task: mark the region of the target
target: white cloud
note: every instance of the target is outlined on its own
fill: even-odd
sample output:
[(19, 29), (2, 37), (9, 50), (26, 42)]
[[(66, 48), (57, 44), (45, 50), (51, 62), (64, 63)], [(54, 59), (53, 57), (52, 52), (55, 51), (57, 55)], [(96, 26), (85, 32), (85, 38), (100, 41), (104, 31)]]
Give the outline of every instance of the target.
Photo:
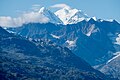
[(29, 22), (34, 23), (46, 23), (50, 20), (48, 18), (41, 14), (37, 12), (28, 12), (30, 13), (25, 13), (21, 16), (16, 18), (12, 18), (8, 16), (7, 17), (5, 16), (1, 16), (0, 19), (0, 26), (5, 27), (17, 27), (23, 25), (21, 24), (31, 23)]
[(7, 16), (8, 17), (3, 16), (1, 17), (0, 18), (0, 26), (13, 26), (14, 24), (14, 22), (12, 18)]
[(36, 7), (40, 7), (40, 5), (38, 4), (34, 4), (31, 6)]
[(41, 7), (42, 6), (38, 4), (34, 4), (34, 6), (33, 4), (31, 9), (35, 11), (38, 11)]
[(50, 20), (42, 14), (41, 14), (37, 12), (29, 12), (31, 13), (26, 13), (22, 15), (23, 21), (25, 23), (31, 23), (29, 22), (38, 23), (46, 23)]
[(50, 7), (53, 8), (62, 8), (67, 7), (65, 8), (69, 8), (71, 7), (65, 4), (56, 4)]

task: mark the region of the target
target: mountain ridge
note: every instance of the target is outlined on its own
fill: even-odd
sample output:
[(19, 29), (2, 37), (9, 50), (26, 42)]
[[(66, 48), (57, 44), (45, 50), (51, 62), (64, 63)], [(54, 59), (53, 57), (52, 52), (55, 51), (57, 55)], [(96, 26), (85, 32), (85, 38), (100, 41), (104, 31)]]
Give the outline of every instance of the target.
[[(116, 36), (116, 32), (119, 32), (119, 26), (120, 26), (120, 24), (117, 23), (116, 22), (106, 22), (107, 21), (99, 22), (99, 21), (96, 21), (94, 19), (90, 19), (89, 22), (86, 21), (85, 20), (76, 24), (70, 24), (70, 25), (55, 25), (51, 23), (47, 23), (47, 24), (39, 24), (38, 22), (37, 24), (33, 24), (31, 23), (31, 24), (29, 24), (28, 25), (26, 24), (26, 25), (20, 27), (20, 28), (16, 28), (16, 29), (13, 28), (13, 29), (11, 29), (13, 32), (16, 32), (16, 34), (24, 36), (24, 37), (30, 37), (30, 38), (39, 39), (39, 38), (48, 39), (52, 40), (53, 42), (56, 42), (58, 45), (67, 46), (69, 49), (71, 49), (73, 52), (75, 52), (78, 56), (79, 52), (84, 52), (82, 55), (79, 55), (80, 57), (85, 57), (83, 54), (85, 54), (85, 53), (94, 54), (94, 57), (96, 55), (96, 58), (98, 55), (96, 53), (98, 53), (98, 52), (102, 54), (99, 54), (99, 57), (102, 57), (100, 55), (108, 54), (109, 53), (109, 58), (111, 58), (112, 56), (111, 53), (109, 53), (109, 51), (115, 52), (115, 49), (113, 45), (114, 45), (110, 38), (109, 38), (110, 36), (108, 36), (108, 33), (111, 32), (112, 34)], [(95, 61), (95, 60), (87, 60), (87, 59), (89, 59), (90, 56), (88, 58), (85, 58), (85, 60), (87, 60), (87, 61)], [(116, 29), (114, 29), (115, 27), (113, 27), (114, 24), (116, 26)], [(106, 46), (103, 45), (103, 43), (106, 44)], [(84, 50), (84, 49), (87, 49), (88, 48), (89, 50)], [(109, 28), (104, 26), (109, 26)], [(96, 46), (96, 50), (94, 48)], [(84, 51), (82, 51), (82, 47)], [(77, 51), (77, 50), (81, 50), (81, 51)], [(105, 42), (106, 39), (107, 43)], [(103, 51), (99, 50), (102, 49)], [(87, 52), (84, 52), (84, 51), (87, 51)], [(88, 46), (88, 44), (90, 45)], [(99, 47), (98, 49), (97, 47)], [(34, 26), (34, 27), (31, 27)]]
[[(5, 80), (12, 79), (12, 80), (17, 79), (39, 79), (37, 80), (46, 79), (60, 80), (67, 79), (71, 79), (96, 80), (114, 80), (111, 78), (109, 78), (103, 74), (98, 71), (94, 69), (87, 63), (83, 60), (75, 55), (67, 48), (56, 45), (53, 42), (49, 41), (36, 40), (32, 39), (28, 39), (21, 37), (16, 36), (13, 34), (8, 33), (8, 32), (1, 28), (0, 29), (1, 32), (0, 33), (1, 34), (5, 35), (3, 36), (0, 35), (0, 73), (1, 80)], [(22, 45), (21, 43), (22, 41)]]

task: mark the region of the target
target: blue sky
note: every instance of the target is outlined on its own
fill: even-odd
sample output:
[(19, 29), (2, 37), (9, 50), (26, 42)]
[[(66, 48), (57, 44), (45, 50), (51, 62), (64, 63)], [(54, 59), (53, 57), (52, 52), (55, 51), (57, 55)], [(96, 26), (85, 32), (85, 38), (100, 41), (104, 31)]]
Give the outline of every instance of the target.
[(85, 13), (89, 15), (87, 16), (96, 16), (97, 18), (106, 19), (115, 19), (120, 22), (120, 0), (0, 0), (0, 16), (8, 16), (15, 17), (19, 16), (22, 12), (27, 11), (33, 10), (31, 9), (32, 7), (32, 5), (39, 4), (41, 8), (41, 6), (43, 6), (48, 7), (56, 4), (60, 4), (63, 3), (68, 5), (74, 8), (80, 9), (81, 10)]

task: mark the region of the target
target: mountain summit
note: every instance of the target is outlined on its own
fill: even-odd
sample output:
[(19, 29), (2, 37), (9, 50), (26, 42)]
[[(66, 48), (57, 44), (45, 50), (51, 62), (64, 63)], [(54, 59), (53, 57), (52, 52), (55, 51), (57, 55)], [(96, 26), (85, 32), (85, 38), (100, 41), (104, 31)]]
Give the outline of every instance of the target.
[(73, 24), (84, 20), (88, 18), (87, 14), (85, 14), (80, 10), (71, 8), (67, 6), (68, 7), (65, 7), (55, 12), (56, 15), (62, 20), (65, 25), (68, 24)]
[(46, 8), (44, 7), (43, 7), (39, 10), (38, 14), (39, 13), (45, 16), (49, 19), (49, 22), (57, 24), (62, 24), (62, 22), (56, 15)]

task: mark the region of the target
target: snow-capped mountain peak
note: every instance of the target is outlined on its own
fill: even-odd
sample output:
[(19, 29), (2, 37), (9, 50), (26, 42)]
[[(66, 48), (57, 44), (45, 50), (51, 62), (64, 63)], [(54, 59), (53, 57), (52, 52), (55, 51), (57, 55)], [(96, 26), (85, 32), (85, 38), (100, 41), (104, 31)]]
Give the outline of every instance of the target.
[(57, 24), (62, 24), (62, 21), (52, 12), (48, 9), (44, 7), (40, 8), (39, 12), (37, 12), (43, 15), (49, 19), (49, 22)]
[(39, 13), (40, 13), (44, 12), (45, 8), (46, 7), (42, 7), (41, 9), (40, 7)]
[(96, 22), (97, 20), (97, 19), (95, 16), (91, 18), (94, 19)]
[(68, 24), (73, 24), (81, 21), (85, 19), (86, 18), (87, 18), (89, 17), (80, 10), (76, 9), (74, 9), (69, 7), (65, 7), (55, 12), (55, 15), (58, 16), (65, 25)]

